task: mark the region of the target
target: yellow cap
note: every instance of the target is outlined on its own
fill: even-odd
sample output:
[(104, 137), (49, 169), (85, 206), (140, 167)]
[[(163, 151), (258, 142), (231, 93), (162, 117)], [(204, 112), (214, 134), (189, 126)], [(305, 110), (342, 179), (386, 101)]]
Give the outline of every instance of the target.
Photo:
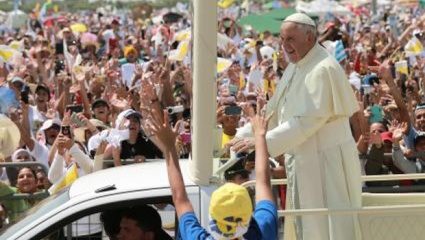
[(218, 230), (225, 235), (230, 236), (234, 235), (238, 226), (247, 226), (250, 221), (252, 213), (252, 202), (247, 189), (239, 185), (232, 183), (227, 183), (218, 189), (212, 194), (209, 211), (212, 220), (218, 229), (211, 229), (215, 231)]
[(126, 48), (125, 46), (124, 52), (124, 56), (127, 57), (129, 53), (130, 54), (132, 52), (136, 53), (137, 55), (137, 51), (135, 47), (133, 46), (127, 46)]

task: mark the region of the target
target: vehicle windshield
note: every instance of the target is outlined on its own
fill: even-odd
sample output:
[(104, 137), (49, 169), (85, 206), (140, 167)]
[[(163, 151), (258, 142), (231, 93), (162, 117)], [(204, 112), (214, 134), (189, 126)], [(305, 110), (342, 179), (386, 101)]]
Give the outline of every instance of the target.
[(0, 231), (1, 239), (8, 239), (10, 235), (14, 234), (20, 229), (25, 227), (32, 222), (51, 211), (56, 208), (62, 205), (69, 200), (69, 188), (68, 188), (54, 195), (48, 197), (37, 204), (24, 213), (22, 218), (14, 224), (9, 225)]

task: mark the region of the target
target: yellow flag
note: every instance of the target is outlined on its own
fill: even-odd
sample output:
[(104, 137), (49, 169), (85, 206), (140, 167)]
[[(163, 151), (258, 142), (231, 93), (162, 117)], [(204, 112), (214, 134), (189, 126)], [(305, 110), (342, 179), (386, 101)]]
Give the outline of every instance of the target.
[(232, 63), (233, 62), (228, 59), (222, 58), (217, 58), (217, 73), (221, 73), (225, 71), (230, 67)]
[(423, 46), (419, 39), (418, 39), (415, 37), (409, 40), (409, 41), (405, 46), (406, 55), (409, 56), (409, 55), (414, 56), (421, 54), (423, 50)]
[(240, 72), (240, 76), (239, 89), (241, 90), (245, 88), (245, 82), (246, 84), (245, 77), (242, 71)]
[(403, 61), (396, 62), (395, 64), (395, 68), (396, 72), (402, 73), (408, 75), (408, 68), (407, 61), (403, 60)]
[(74, 163), (69, 167), (66, 172), (61, 178), (60, 180), (59, 180), (55, 183), (49, 188), (49, 193), (52, 195), (57, 193), (61, 190), (72, 184), (79, 176), (78, 175), (78, 169), (76, 164)]
[(12, 65), (16, 63), (19, 58), (22, 54), (18, 51), (9, 46), (5, 45), (0, 45), (0, 63), (5, 63), (12, 64)]
[(180, 42), (177, 49), (170, 51), (169, 59), (171, 60), (178, 61), (183, 61), (186, 56), (187, 56), (189, 47), (189, 41), (184, 41)]
[(236, 0), (221, 0), (218, 2), (218, 6), (222, 8), (227, 8), (232, 5), (235, 1)]

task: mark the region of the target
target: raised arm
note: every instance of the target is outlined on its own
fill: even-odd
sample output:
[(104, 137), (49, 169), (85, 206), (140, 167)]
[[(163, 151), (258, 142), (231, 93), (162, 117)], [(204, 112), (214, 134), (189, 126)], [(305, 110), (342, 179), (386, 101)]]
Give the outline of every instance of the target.
[(163, 154), (166, 161), (168, 176), (171, 189), (172, 193), (173, 201), (175, 205), (176, 211), (179, 218), (184, 214), (188, 212), (193, 212), (193, 208), (188, 198), (184, 182), (179, 163), (179, 159), (175, 145), (177, 133), (173, 130), (169, 123), (168, 115), (167, 111), (164, 111), (164, 119), (162, 119), (161, 114), (154, 109), (152, 116), (149, 120), (147, 128), (149, 129), (150, 134), (152, 134), (152, 138), (155, 138), (157, 143)]
[[(269, 155), (267, 147), (266, 138), (267, 129), (268, 121), (271, 117), (273, 113), (266, 118), (265, 111), (261, 111), (257, 109), (257, 113), (251, 120), (254, 133), (255, 145), (255, 163), (256, 185), (256, 201), (257, 203), (264, 200), (274, 201), (270, 183), (271, 177), (270, 172)], [(257, 104), (257, 108), (258, 108), (259, 104)]]

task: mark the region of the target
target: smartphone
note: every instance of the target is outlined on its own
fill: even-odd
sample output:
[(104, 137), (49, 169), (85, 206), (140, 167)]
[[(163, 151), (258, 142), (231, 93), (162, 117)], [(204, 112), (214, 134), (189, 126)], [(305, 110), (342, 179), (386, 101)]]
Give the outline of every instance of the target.
[(62, 125), (61, 128), (61, 133), (65, 136), (69, 137), (69, 138), (73, 137), (71, 135), (71, 127), (68, 125)]
[(83, 106), (81, 105), (68, 105), (66, 108), (66, 112), (70, 111), (72, 113), (79, 113), (83, 111)]
[(182, 141), (184, 144), (192, 142), (191, 141), (191, 133), (185, 132), (184, 132), (180, 134), (181, 136)]
[(230, 105), (232, 106), (227, 106), (225, 109), (225, 114), (228, 115), (241, 115), (242, 110), (241, 107), (234, 105)]
[(56, 43), (55, 46), (55, 50), (56, 54), (62, 54), (64, 53), (63, 44), (62, 42), (58, 42), (60, 43)]
[(75, 125), (79, 126), (80, 127), (84, 125), (83, 122), (81, 122), (78, 118), (76, 113), (72, 113), (71, 118), (71, 122)]
[(383, 120), (384, 115), (383, 114), (383, 110), (381, 106), (380, 106), (375, 105), (370, 108), (371, 114), (371, 115), (368, 120), (370, 124), (378, 122), (382, 122)]
[(29, 102), (29, 95), (28, 91), (21, 91), (21, 101), (25, 103), (26, 104), (30, 103)]

